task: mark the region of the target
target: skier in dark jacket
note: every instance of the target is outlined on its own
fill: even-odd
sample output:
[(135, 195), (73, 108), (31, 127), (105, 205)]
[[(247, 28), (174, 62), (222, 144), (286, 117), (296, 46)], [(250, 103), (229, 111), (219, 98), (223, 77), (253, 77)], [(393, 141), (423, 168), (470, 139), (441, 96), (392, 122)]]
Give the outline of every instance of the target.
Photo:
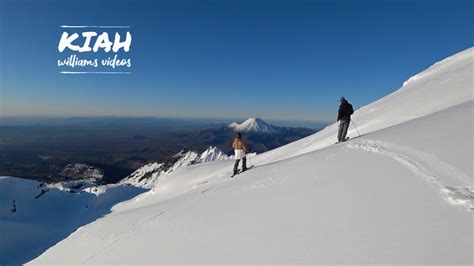
[(338, 139), (338, 143), (343, 142), (347, 140), (346, 137), (350, 122), (351, 118), (351, 115), (354, 113), (353, 108), (351, 104), (347, 102), (347, 100), (343, 97), (342, 96), (339, 100), (339, 105), (340, 103), (337, 120), (339, 122)]

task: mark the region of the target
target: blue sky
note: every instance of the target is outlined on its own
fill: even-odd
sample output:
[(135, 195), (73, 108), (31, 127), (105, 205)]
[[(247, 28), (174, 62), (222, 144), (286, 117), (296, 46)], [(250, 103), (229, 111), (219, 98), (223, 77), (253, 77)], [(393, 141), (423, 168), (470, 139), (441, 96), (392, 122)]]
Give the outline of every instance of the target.
[[(334, 119), (337, 108), (337, 98), (344, 96), (358, 108), (399, 88), (405, 80), (440, 60), (473, 45), (473, 0), (368, 1), (343, 0), (339, 1), (179, 1), (82, 1), (0, 0), (0, 111), (3, 116), (138, 116), (224, 118), (262, 117), (267, 119), (320, 121)], [(131, 75), (62, 75), (56, 64), (63, 55), (58, 52), (57, 45), (64, 25), (130, 25), (133, 38), (131, 50), (126, 56), (132, 59)]]

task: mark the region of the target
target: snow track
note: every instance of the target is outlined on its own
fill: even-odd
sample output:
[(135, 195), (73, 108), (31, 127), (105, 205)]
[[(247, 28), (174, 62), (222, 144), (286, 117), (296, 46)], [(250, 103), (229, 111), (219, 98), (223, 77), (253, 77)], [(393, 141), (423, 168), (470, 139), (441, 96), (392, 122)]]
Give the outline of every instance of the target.
[[(470, 211), (474, 209), (472, 201), (474, 198), (474, 192), (470, 186), (460, 185), (448, 185), (443, 181), (455, 178), (465, 184), (469, 184), (469, 177), (453, 166), (432, 156), (419, 151), (414, 151), (401, 146), (385, 142), (369, 140), (361, 140), (347, 143), (345, 149), (361, 149), (368, 152), (375, 153), (386, 156), (398, 162), (411, 170), (415, 174), (425, 178), (437, 186), (440, 191), (448, 202), (454, 205), (460, 206), (466, 210)], [(436, 169), (428, 169), (426, 165), (437, 165)], [(429, 160), (429, 164), (425, 163)]]

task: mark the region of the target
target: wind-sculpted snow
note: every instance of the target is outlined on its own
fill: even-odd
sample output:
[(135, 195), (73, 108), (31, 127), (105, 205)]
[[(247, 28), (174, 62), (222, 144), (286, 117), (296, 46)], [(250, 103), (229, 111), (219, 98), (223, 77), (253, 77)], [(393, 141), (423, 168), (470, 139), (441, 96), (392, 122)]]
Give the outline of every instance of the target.
[(377, 153), (388, 157), (399, 162), (417, 175), (425, 178), (437, 186), (437, 187), (444, 196), (448, 202), (452, 203), (452, 204), (461, 206), (470, 212), (474, 207), (472, 200), (474, 199), (474, 192), (469, 185), (469, 177), (464, 176), (459, 170), (450, 165), (445, 162), (433, 160), (431, 157), (430, 165), (444, 165), (448, 170), (446, 175), (461, 175), (456, 177), (466, 182), (464, 186), (449, 186), (443, 183), (439, 176), (443, 173), (435, 174), (421, 163), (414, 158), (396, 151), (396, 150), (400, 150), (400, 147), (396, 148), (391, 148), (388, 143), (367, 140), (363, 141), (355, 141), (346, 145), (347, 148), (352, 149), (361, 149), (365, 151)]

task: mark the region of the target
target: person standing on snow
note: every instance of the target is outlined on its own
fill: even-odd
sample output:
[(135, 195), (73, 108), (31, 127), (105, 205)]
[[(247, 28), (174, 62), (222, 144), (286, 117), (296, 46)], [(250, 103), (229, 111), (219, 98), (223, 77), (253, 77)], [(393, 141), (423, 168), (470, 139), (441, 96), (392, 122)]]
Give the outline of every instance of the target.
[(238, 172), (238, 166), (240, 162), (241, 159), (242, 161), (242, 172), (247, 170), (246, 161), (246, 152), (248, 152), (248, 150), (246, 144), (242, 139), (242, 137), (241, 133), (237, 133), (237, 135), (233, 142), (232, 147), (234, 150), (234, 158), (236, 159), (233, 170), (233, 174), (236, 175)]
[(351, 104), (343, 97), (342, 96), (339, 100), (340, 107), (339, 105), (339, 107), (337, 121), (339, 122), (338, 139), (338, 143), (343, 142), (347, 140), (346, 137), (349, 126), (351, 119), (351, 115), (354, 113), (353, 108)]

